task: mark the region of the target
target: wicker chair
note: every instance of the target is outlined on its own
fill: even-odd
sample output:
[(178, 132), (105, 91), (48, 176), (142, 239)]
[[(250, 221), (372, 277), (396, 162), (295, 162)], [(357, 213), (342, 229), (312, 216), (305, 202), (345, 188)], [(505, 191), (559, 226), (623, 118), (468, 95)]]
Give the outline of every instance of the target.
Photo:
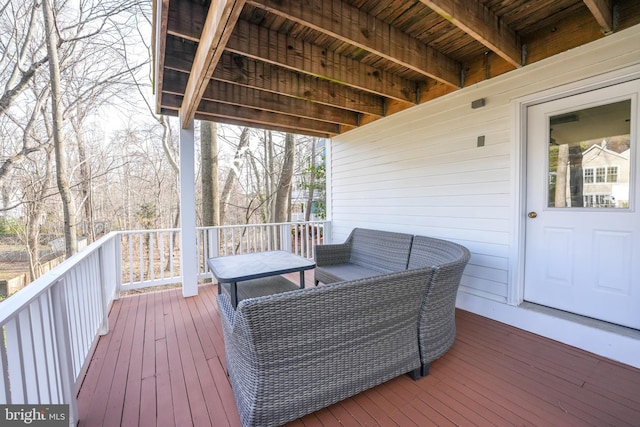
[(223, 294), (218, 296), (225, 343), (227, 368), (238, 409), (243, 426), (273, 426), (282, 424), (335, 403), (405, 373), (419, 375), (421, 363), (417, 332), (418, 319), (422, 308), (422, 300), (432, 275), (432, 268), (421, 268), (369, 278), (242, 300), (234, 311), (227, 295)]

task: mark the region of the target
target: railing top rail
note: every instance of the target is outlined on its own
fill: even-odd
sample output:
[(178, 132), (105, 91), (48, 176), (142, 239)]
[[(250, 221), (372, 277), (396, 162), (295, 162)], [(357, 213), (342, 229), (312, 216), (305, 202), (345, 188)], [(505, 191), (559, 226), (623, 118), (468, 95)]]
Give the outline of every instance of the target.
[(235, 228), (256, 227), (273, 226), (290, 225), (313, 224), (318, 224), (327, 223), (327, 220), (311, 220), (309, 221), (294, 221), (275, 223), (268, 223), (246, 224), (225, 225), (219, 226), (213, 226), (197, 227), (198, 230), (217, 228), (221, 229), (224, 228)]
[(64, 261), (55, 268), (41, 276), (0, 304), (0, 325), (5, 323), (19, 312), (17, 308), (26, 306), (36, 299), (45, 292), (71, 269), (90, 256), (98, 249), (111, 240), (119, 237), (119, 232), (112, 232), (93, 243), (83, 250), (77, 253)]
[(179, 232), (182, 230), (179, 228), (165, 228), (163, 229), (146, 229), (130, 230), (116, 231), (121, 235), (135, 234), (148, 233), (169, 232)]
[[(148, 229), (117, 231), (113, 231), (108, 234), (76, 254), (14, 294), (6, 301), (0, 304), (0, 325), (4, 324), (18, 313), (20, 307), (24, 307), (36, 299), (64, 276), (69, 271), (105, 244), (114, 239), (118, 239), (125, 235), (165, 232), (180, 232), (181, 228), (168, 228), (164, 229)], [(260, 227), (293, 226), (308, 224), (313, 225), (322, 225), (329, 222), (326, 220), (313, 220), (309, 221), (293, 221), (278, 223), (243, 224), (203, 227), (196, 227), (200, 231), (214, 229), (238, 229)]]

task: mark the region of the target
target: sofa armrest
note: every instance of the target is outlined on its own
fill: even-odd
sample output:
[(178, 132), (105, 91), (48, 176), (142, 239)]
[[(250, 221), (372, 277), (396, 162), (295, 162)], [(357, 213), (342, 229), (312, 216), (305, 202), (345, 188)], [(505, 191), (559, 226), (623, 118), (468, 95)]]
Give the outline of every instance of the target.
[(351, 245), (347, 243), (343, 243), (341, 244), (328, 244), (315, 246), (315, 260), (317, 266), (333, 265), (338, 264), (348, 263), (351, 255)]

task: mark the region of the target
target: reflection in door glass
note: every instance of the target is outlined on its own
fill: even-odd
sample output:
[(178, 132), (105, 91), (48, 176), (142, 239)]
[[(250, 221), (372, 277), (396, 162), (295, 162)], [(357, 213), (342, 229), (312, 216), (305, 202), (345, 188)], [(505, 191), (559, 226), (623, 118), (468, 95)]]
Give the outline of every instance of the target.
[(548, 190), (548, 206), (562, 208), (629, 208), (629, 186), (631, 150), (630, 141), (631, 100), (613, 103), (549, 117), (550, 136), (548, 158), (549, 169)]

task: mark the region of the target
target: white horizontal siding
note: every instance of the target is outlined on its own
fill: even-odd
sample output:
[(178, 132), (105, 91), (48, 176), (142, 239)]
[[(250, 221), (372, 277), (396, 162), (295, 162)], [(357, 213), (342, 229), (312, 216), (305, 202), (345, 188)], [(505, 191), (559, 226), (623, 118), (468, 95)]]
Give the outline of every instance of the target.
[[(510, 263), (514, 249), (512, 245), (513, 215), (516, 196), (514, 190), (513, 151), (511, 112), (514, 99), (636, 64), (640, 61), (640, 25), (598, 41), (451, 94), (393, 115), (334, 138), (331, 149), (330, 214), (334, 241), (343, 241), (354, 227), (364, 227), (426, 235), (452, 240), (467, 246), (473, 254), (461, 283), (461, 291), (503, 302), (507, 301)], [(472, 100), (485, 98), (486, 106), (475, 110), (470, 107)], [(477, 136), (485, 136), (484, 147), (477, 147)]]

